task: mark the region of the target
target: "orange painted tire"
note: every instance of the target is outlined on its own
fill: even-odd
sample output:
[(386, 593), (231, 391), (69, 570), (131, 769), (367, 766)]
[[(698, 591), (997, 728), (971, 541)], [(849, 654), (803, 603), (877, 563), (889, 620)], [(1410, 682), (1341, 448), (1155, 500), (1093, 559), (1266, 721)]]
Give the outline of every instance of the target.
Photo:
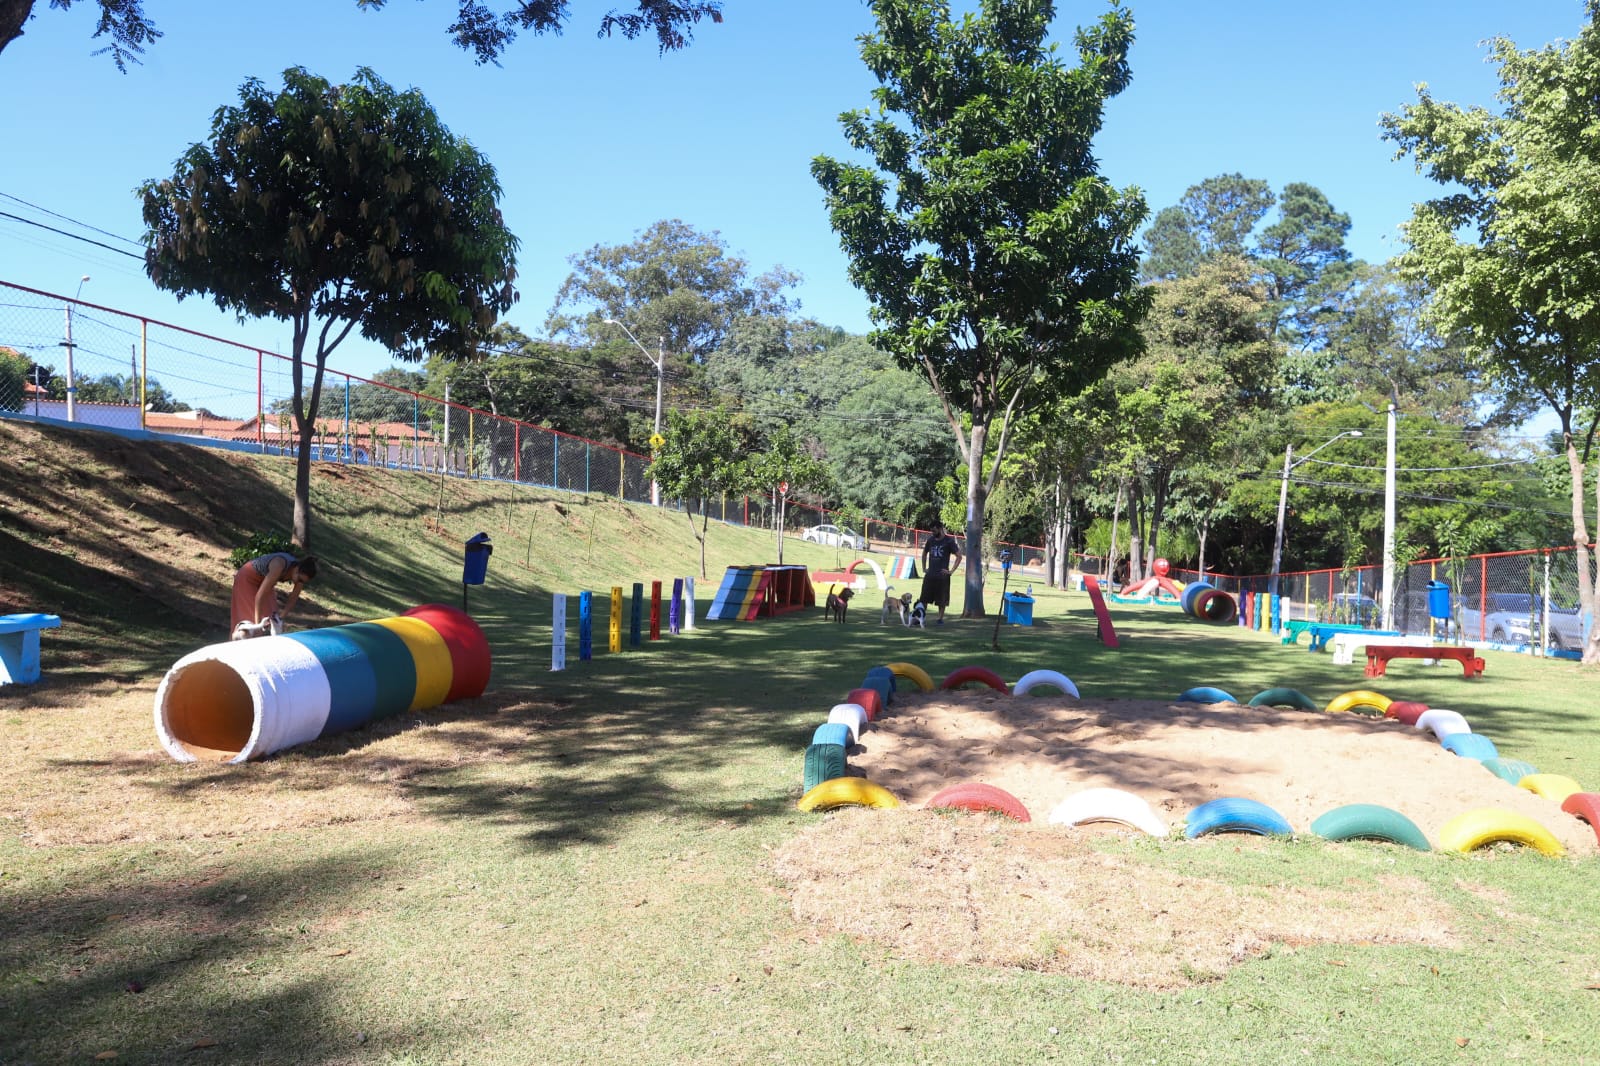
[(1025, 806), (1014, 796), (998, 787), (979, 782), (964, 782), (942, 789), (926, 802), (925, 807), (932, 808), (962, 809), (977, 812), (992, 812), (1002, 814), (1020, 822), (1030, 822), (1031, 818)]
[(943, 690), (954, 690), (970, 682), (978, 682), (1004, 694), (1010, 694), (1009, 686), (995, 673), (985, 667), (971, 665), (956, 669), (945, 677), (939, 687)]
[(419, 618), (437, 631), (448, 649), (452, 664), (452, 678), (445, 702), (479, 696), (486, 690), (492, 669), (492, 657), (487, 637), (475, 621), (461, 609), (442, 604), (432, 603), (414, 607), (404, 612), (402, 616)]
[(1595, 832), (1597, 841), (1600, 841), (1600, 794), (1579, 792), (1569, 795), (1561, 805), (1561, 810), (1586, 822)]

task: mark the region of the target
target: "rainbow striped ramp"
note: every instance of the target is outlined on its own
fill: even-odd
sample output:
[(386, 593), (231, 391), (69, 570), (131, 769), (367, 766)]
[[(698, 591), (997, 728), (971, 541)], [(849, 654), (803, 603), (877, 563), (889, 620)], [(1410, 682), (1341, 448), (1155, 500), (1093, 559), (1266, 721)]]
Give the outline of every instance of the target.
[(910, 556), (895, 556), (891, 562), (888, 575), (890, 578), (913, 579), (919, 576), (916, 559)]
[(710, 620), (755, 620), (763, 601), (764, 587), (770, 579), (766, 566), (729, 566), (707, 614)]

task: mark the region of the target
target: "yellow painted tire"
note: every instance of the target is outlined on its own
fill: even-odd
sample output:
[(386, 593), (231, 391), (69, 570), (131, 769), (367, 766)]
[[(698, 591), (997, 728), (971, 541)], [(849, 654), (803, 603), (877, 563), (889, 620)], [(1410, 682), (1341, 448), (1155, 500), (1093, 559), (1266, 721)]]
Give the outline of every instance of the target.
[(1517, 783), (1520, 788), (1530, 791), (1559, 805), (1565, 802), (1568, 797), (1583, 790), (1577, 781), (1565, 775), (1550, 773), (1534, 773), (1521, 777)]
[(1519, 813), (1498, 809), (1478, 809), (1456, 816), (1442, 826), (1437, 836), (1441, 851), (1470, 852), (1489, 843), (1506, 841), (1529, 846), (1548, 856), (1559, 857), (1565, 855), (1565, 849), (1548, 830), (1533, 819)]
[(933, 691), (935, 687), (933, 680), (925, 671), (913, 664), (902, 662), (884, 664), (897, 677), (903, 678), (913, 683), (921, 691)]
[(1339, 695), (1329, 702), (1325, 709), (1329, 713), (1350, 711), (1357, 707), (1372, 707), (1382, 715), (1388, 708), (1392, 702), (1388, 697), (1370, 690), (1352, 690)]
[(846, 806), (863, 806), (885, 809), (901, 806), (898, 799), (884, 788), (859, 777), (845, 776), (822, 781), (807, 791), (797, 804), (801, 811), (825, 811)]

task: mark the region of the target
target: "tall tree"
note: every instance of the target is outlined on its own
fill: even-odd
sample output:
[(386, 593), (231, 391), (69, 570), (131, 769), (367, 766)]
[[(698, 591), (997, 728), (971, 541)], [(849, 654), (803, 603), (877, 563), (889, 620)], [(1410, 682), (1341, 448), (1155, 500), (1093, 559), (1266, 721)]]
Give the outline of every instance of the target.
[(1128, 85), (1133, 18), (1118, 6), (1075, 36), (1079, 64), (1069, 69), (1045, 40), (1055, 7), (1049, 0), (982, 0), (979, 13), (952, 22), (945, 0), (870, 0), (877, 31), (862, 38), (862, 58), (881, 84), (873, 92), (878, 114), (855, 110), (840, 117), (849, 145), (872, 156), (873, 167), (819, 155), (812, 164), (856, 283), (872, 300), (873, 342), (930, 381), (967, 466), (965, 617), (984, 614), (982, 534), (986, 499), (998, 482), (1012, 420), (1043, 400), (1077, 392), (1139, 346), (1137, 323), (1148, 300), (1138, 285), (1135, 232), (1146, 211), (1138, 190), (1116, 190), (1099, 175), (1091, 141), (1102, 125), (1105, 102)]
[[(446, 30), (459, 47), (474, 53), (479, 64), (497, 62), (519, 32), (559, 33), (568, 21), (569, 0), (519, 0), (500, 12), (479, 0), (458, 0), (457, 19)], [(636, 12), (609, 11), (601, 18), (597, 37), (617, 33), (628, 39), (654, 32), (662, 53), (683, 48), (692, 40), (692, 29), (702, 18), (721, 23), (721, 0), (637, 0)], [(100, 8), (94, 39), (107, 38), (110, 42), (98, 52), (109, 53), (119, 69), (125, 72), (162, 34), (143, 11), (144, 0), (77, 0)], [(23, 35), (25, 23), (33, 17), (39, 0), (0, 0), (0, 51)], [(359, 8), (382, 9), (388, 0), (354, 0)], [(69, 9), (75, 0), (50, 0), (50, 8)]]
[(1336, 211), (1324, 193), (1313, 185), (1293, 182), (1286, 184), (1278, 201), (1279, 219), (1261, 231), (1256, 247), (1258, 273), (1265, 285), (1273, 320), (1273, 334), (1304, 347), (1315, 343), (1320, 300), (1307, 298), (1333, 265), (1348, 262), (1350, 255), (1344, 243), (1352, 222), (1347, 214)]
[[(750, 421), (721, 407), (711, 412), (669, 410), (661, 441), (655, 449), (649, 474), (659, 485), (664, 498), (683, 499), (690, 528), (699, 546), (702, 578), (706, 576), (706, 539), (709, 522), (709, 501), (717, 497), (756, 488), (747, 458), (759, 451), (757, 431)], [(696, 510), (701, 524), (696, 529)]]
[[(1503, 36), (1490, 41), (1491, 56), (1499, 68), (1501, 113), (1438, 101), (1422, 85), (1417, 102), (1383, 118), (1384, 134), (1398, 145), (1398, 156), (1412, 155), (1418, 171), (1449, 187), (1450, 193), (1419, 205), (1405, 231), (1409, 247), (1400, 260), (1401, 272), (1433, 286), (1432, 315), (1443, 331), (1463, 334), (1500, 381), (1537, 392), (1558, 418), (1569, 469), (1572, 530), (1583, 610), (1594, 619), (1597, 609), (1596, 576), (1586, 504), (1589, 456), (1600, 399), (1600, 230), (1600, 143), (1592, 133), (1600, 119), (1600, 0), (1587, 0), (1588, 22), (1575, 39), (1524, 52)], [(1592, 626), (1583, 653), (1584, 663), (1600, 663), (1600, 625)], [(1600, 524), (1600, 478), (1595, 481), (1595, 517)]]
[[(182, 297), (199, 293), (240, 316), (272, 317), (291, 323), (293, 409), (299, 438), (292, 535), (303, 549), (311, 547), (310, 455), (327, 359), (353, 329), (405, 360), (419, 360), (431, 352), (466, 352), (512, 303), (516, 240), (504, 226), (497, 205), (500, 189), (493, 167), (467, 141), (451, 134), (419, 91), (397, 92), (366, 68), (342, 86), (292, 67), (277, 94), (252, 78), (241, 87), (239, 105), (220, 107), (213, 119), (210, 144), (192, 144), (170, 177), (146, 182), (140, 189), (146, 226), (146, 271), (155, 284)], [(304, 379), (308, 358), (313, 369), (309, 390)]]
[(1216, 176), (1188, 188), (1178, 205), (1161, 210), (1144, 236), (1148, 255), (1144, 269), (1147, 280), (1173, 279), (1193, 273), (1205, 259), (1216, 256), (1241, 257), (1249, 254), (1253, 230), (1276, 201), (1268, 183), (1236, 173)]

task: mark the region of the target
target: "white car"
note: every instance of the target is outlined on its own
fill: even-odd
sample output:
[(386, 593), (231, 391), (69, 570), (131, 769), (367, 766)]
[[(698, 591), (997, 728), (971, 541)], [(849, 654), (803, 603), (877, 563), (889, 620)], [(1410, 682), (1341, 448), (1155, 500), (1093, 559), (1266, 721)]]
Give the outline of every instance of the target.
[(802, 533), (802, 540), (827, 546), (843, 547), (863, 551), (867, 549), (867, 542), (865, 538), (848, 529), (843, 529), (833, 525), (820, 525), (806, 528)]

